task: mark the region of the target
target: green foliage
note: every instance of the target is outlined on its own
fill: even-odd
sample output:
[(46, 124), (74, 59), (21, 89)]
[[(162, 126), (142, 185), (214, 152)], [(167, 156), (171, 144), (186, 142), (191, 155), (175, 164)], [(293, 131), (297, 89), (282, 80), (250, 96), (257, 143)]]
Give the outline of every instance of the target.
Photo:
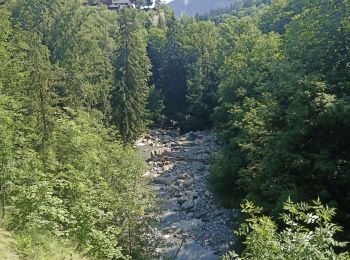
[(34, 259), (43, 260), (47, 259), (58, 260), (67, 260), (69, 259), (74, 260), (78, 260), (89, 259), (76, 253), (69, 241), (65, 241), (57, 238), (49, 234), (40, 233), (38, 230), (33, 230), (29, 231), (26, 231), (26, 233), (21, 233), (16, 236), (17, 243), (17, 250), (22, 259)]
[(8, 189), (10, 193), (19, 193), (11, 198), (11, 203), (15, 208), (11, 213), (11, 220), (9, 225), (12, 229), (19, 230), (44, 229), (60, 237), (70, 237), (75, 239), (80, 250), (86, 254), (101, 258), (121, 257), (125, 254), (132, 255), (140, 251), (139, 244), (143, 244), (142, 235), (150, 225), (145, 215), (152, 203), (151, 193), (143, 186), (146, 182), (142, 176), (143, 165), (135, 156), (133, 151), (123, 149), (121, 144), (115, 138), (112, 131), (103, 127), (96, 119), (97, 115), (91, 117), (86, 113), (69, 111), (69, 116), (62, 114), (56, 120), (57, 124), (52, 134), (50, 148), (49, 166), (46, 172), (34, 172), (29, 175), (18, 176), (17, 182)]
[[(214, 127), (223, 146), (211, 167), (213, 188), (231, 205), (237, 204), (243, 199), (249, 199), (274, 216), (281, 211), (287, 197), (308, 202), (317, 194), (330, 205), (338, 208), (337, 219), (349, 233), (350, 138), (349, 45), (349, 1), (294, 0), (254, 0), (236, 3), (234, 14), (220, 17), (213, 22), (186, 17), (177, 20), (171, 10), (161, 5), (156, 11), (124, 10), (117, 12), (110, 11), (104, 6), (88, 7), (75, 0), (16, 0), (0, 4), (0, 217), (8, 217), (8, 227), (22, 235), (24, 241), (43, 241), (28, 233), (43, 230), (44, 236), (71, 241), (84, 254), (97, 258), (148, 258), (154, 250), (156, 239), (152, 239), (152, 220), (147, 213), (153, 206), (154, 199), (142, 174), (143, 165), (128, 146), (145, 130), (146, 124), (178, 123), (186, 131)], [(284, 206), (292, 215), (284, 221), (304, 221), (302, 213), (312, 211), (319, 229), (310, 229), (312, 237), (304, 237), (306, 226), (298, 222), (300, 230), (291, 228), (280, 233), (274, 223), (267, 217), (255, 218), (251, 239), (262, 239), (261, 233), (268, 236), (271, 243), (264, 245), (267, 259), (269, 253), (284, 254), (290, 249), (303, 259), (305, 253), (333, 258), (330, 244), (338, 245), (332, 238), (337, 229), (323, 214), (332, 216), (332, 211), (317, 204), (310, 206), (289, 204)], [(139, 6), (150, 1), (134, 1)], [(251, 252), (258, 250), (257, 245), (251, 245)], [(290, 244), (293, 239), (299, 243)]]
[(183, 120), (187, 108), (186, 93), (186, 72), (184, 60), (180, 43), (181, 32), (182, 26), (180, 22), (177, 21), (173, 13), (172, 15), (167, 21), (167, 40), (162, 55), (162, 62), (160, 68), (160, 76), (156, 87), (161, 90), (164, 97), (165, 109), (164, 113), (168, 119), (177, 121), (178, 122)]
[(151, 74), (151, 64), (146, 51), (145, 31), (141, 26), (141, 22), (137, 16), (137, 12), (133, 10), (123, 10), (120, 14), (120, 39), (121, 45), (118, 51), (115, 63), (116, 70), (115, 73), (115, 86), (113, 90), (113, 95), (112, 100), (114, 121), (121, 135), (123, 141), (125, 145), (135, 140), (139, 134), (143, 131), (145, 126), (146, 104), (150, 89), (148, 84)]
[(219, 104), (214, 111), (215, 127), (224, 146), (212, 168), (213, 187), (222, 194), (229, 194), (232, 204), (237, 204), (242, 199), (249, 199), (262, 206), (266, 212), (275, 215), (281, 210), (287, 197), (309, 201), (318, 193), (322, 200), (338, 208), (337, 220), (348, 230), (349, 216), (349, 198), (347, 190), (349, 183), (349, 128), (349, 79), (349, 67), (345, 61), (349, 61), (348, 36), (349, 32), (346, 1), (333, 1), (329, 2), (321, 1), (276, 1), (258, 16), (228, 19), (220, 25), (224, 40), (223, 56), (225, 60), (220, 72)]
[(163, 113), (165, 107), (163, 98), (159, 90), (157, 89), (153, 86), (150, 93), (148, 102), (148, 111), (149, 109), (151, 123), (155, 125), (162, 125), (165, 121), (165, 117)]
[[(242, 194), (242, 191), (255, 190), (260, 180), (252, 183), (251, 178), (257, 174), (261, 170), (260, 161), (265, 154), (264, 148), (267, 144), (269, 136), (268, 125), (269, 116), (273, 115), (273, 110), (276, 106), (276, 103), (268, 92), (266, 82), (273, 78), (274, 63), (279, 61), (282, 55), (279, 49), (281, 44), (279, 36), (274, 34), (264, 35), (255, 27), (245, 21), (238, 21), (234, 23), (233, 31), (241, 32), (236, 36), (234, 50), (231, 55), (227, 57), (221, 71), (221, 83), (218, 91), (220, 104), (215, 110), (216, 128), (221, 138), (227, 142), (227, 145), (218, 159), (216, 165), (212, 167), (214, 174), (214, 183), (220, 191), (220, 183), (224, 184), (226, 189), (231, 189), (232, 185), (236, 187), (235, 195)], [(250, 167), (245, 167), (248, 163)]]
[(110, 12), (103, 10), (91, 11), (86, 8), (82, 8), (78, 0), (70, 0), (62, 2), (54, 0), (50, 1), (31, 0), (29, 1), (18, 1), (13, 8), (13, 17), (20, 23), (21, 27), (30, 32), (41, 37), (41, 43), (48, 48), (50, 62), (59, 68), (58, 78), (55, 86), (56, 93), (59, 97), (58, 103), (77, 108), (83, 106), (91, 109), (96, 107), (108, 109), (108, 103), (110, 88), (112, 81), (112, 59), (111, 54), (118, 46), (116, 39), (118, 28), (114, 23), (116, 17)]
[(335, 249), (345, 247), (347, 243), (337, 241), (334, 236), (343, 229), (331, 222), (335, 214), (335, 209), (322, 205), (320, 201), (314, 201), (311, 205), (304, 203), (296, 204), (289, 200), (284, 205), (284, 209), (285, 213), (281, 214), (281, 217), (285, 226), (282, 230), (278, 231), (276, 223), (269, 217), (261, 215), (261, 208), (255, 207), (253, 203), (246, 201), (242, 206), (242, 211), (249, 216), (241, 226), (237, 234), (245, 237), (245, 248), (240, 257), (234, 252), (229, 253), (222, 259), (281, 259), (285, 260), (290, 259), (350, 259), (349, 253), (336, 254)]
[(216, 93), (218, 83), (216, 70), (218, 66), (217, 58), (219, 46), (220, 37), (214, 23), (210, 22), (189, 22), (183, 29), (181, 40), (181, 44), (186, 62), (187, 77), (187, 85), (186, 96), (189, 106), (186, 112), (186, 116), (185, 129), (201, 129), (211, 127), (212, 125), (210, 117), (217, 100)]
[(217, 100), (216, 93), (218, 82), (217, 68), (220, 64), (218, 56), (220, 36), (214, 23), (210, 22), (198, 22), (194, 19), (185, 17), (177, 21), (172, 13), (167, 19), (166, 27), (162, 26), (151, 28), (150, 32), (149, 47), (149, 54), (154, 65), (152, 81), (163, 97), (165, 106), (164, 113), (168, 120), (177, 122), (180, 126), (186, 130), (195, 130), (209, 128), (213, 125), (210, 117)]
[[(70, 258), (68, 250), (53, 253), (53, 246), (60, 250), (68, 243), (73, 244), (82, 254), (98, 259), (148, 258), (154, 251), (156, 239), (153, 233), (153, 219), (148, 216), (148, 211), (154, 207), (154, 198), (142, 173), (146, 168), (133, 149), (125, 147), (115, 128), (109, 127), (111, 86), (113, 79), (115, 52), (120, 49), (121, 39), (115, 13), (99, 8), (90, 11), (75, 1), (18, 1), (0, 7), (0, 172), (1, 217), (6, 217), (6, 227), (18, 234), (20, 247), (26, 256), (38, 259), (55, 259)], [(137, 101), (142, 108), (146, 106), (147, 95), (146, 84), (148, 80), (150, 66), (146, 54), (145, 34), (140, 29), (131, 39), (137, 38), (136, 50), (141, 50), (133, 57), (141, 57), (146, 63), (138, 77), (144, 92)], [(125, 92), (129, 99), (136, 98), (127, 92), (135, 86), (131, 82)], [(117, 125), (123, 125), (121, 120)]]

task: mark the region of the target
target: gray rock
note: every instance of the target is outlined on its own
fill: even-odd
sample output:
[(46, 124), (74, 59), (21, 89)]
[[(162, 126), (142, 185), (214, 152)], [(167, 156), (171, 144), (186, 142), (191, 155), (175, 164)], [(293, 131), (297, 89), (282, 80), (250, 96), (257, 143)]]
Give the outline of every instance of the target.
[(170, 188), (178, 192), (182, 191), (180, 190), (182, 189), (178, 186), (174, 184), (173, 184), (169, 186), (171, 187)]
[(159, 147), (155, 149), (151, 152), (151, 158), (156, 159), (154, 158), (160, 157), (169, 156), (171, 152), (171, 150), (167, 147)]
[(188, 218), (186, 219), (192, 219), (194, 216), (195, 215), (191, 212), (189, 212), (186, 217)]
[(169, 164), (171, 165), (167, 165), (163, 166), (163, 170), (164, 172), (169, 171), (173, 169), (173, 164)]
[(168, 225), (181, 220), (181, 216), (178, 214), (174, 212), (170, 212), (168, 215), (164, 216), (161, 220), (162, 222)]
[(175, 175), (171, 175), (164, 178), (164, 183), (169, 186), (170, 185), (176, 181), (177, 180), (177, 176)]
[(199, 218), (203, 218), (205, 215), (206, 214), (205, 211), (197, 211), (194, 215), (195, 217), (199, 219)]
[[(235, 239), (232, 231), (236, 228), (231, 217), (238, 213), (230, 209), (223, 209), (218, 203), (208, 187), (207, 179), (208, 175), (207, 162), (219, 147), (215, 140), (215, 136), (208, 131), (196, 132), (180, 135), (178, 131), (173, 131), (158, 129), (150, 131), (150, 135), (143, 138), (137, 148), (150, 159), (151, 166), (147, 175), (156, 183), (152, 185), (158, 197), (164, 201), (162, 205), (162, 213), (159, 217), (161, 223), (159, 233), (163, 232), (164, 242), (170, 245), (156, 250), (162, 255), (168, 255), (172, 250), (176, 253), (185, 236), (187, 240), (181, 249), (177, 258), (181, 260), (201, 259), (214, 260), (219, 259), (216, 255), (221, 255), (230, 250), (232, 244)], [(183, 159), (174, 161), (170, 157)], [(192, 159), (200, 159), (199, 162)]]
[(197, 138), (197, 133), (191, 132), (187, 133), (185, 136), (188, 140), (193, 141)]
[(171, 199), (166, 201), (165, 201), (163, 205), (163, 207), (165, 210), (176, 211), (180, 211), (180, 206), (175, 199)]
[(178, 198), (177, 201), (180, 205), (181, 205), (187, 201), (189, 199), (187, 197), (183, 196), (182, 196)]
[(193, 219), (191, 220), (182, 220), (178, 222), (172, 224), (171, 227), (172, 228), (181, 232), (189, 232), (193, 230), (198, 229), (201, 227), (202, 227), (203, 223), (201, 220), (197, 219)]
[(216, 210), (216, 212), (215, 210), (213, 214), (215, 218), (216, 217), (223, 215), (223, 212), (220, 210)]
[(154, 178), (153, 181), (155, 184), (164, 184), (165, 182), (165, 178), (163, 177), (156, 177), (158, 178)]
[(197, 198), (199, 199), (195, 200), (194, 205), (195, 205), (195, 209), (202, 209), (203, 208), (205, 204), (203, 203), (205, 203), (201, 198)]
[(163, 187), (164, 189), (164, 185), (160, 184), (156, 184), (158, 185), (152, 185), (152, 190), (154, 191), (158, 191), (162, 190)]
[(191, 197), (193, 199), (197, 199), (199, 196), (197, 192), (192, 192)]
[(188, 200), (186, 201), (181, 205), (181, 209), (184, 210), (189, 210), (193, 208), (194, 207), (194, 203), (193, 200)]
[(169, 186), (170, 185), (177, 180), (177, 176), (175, 175), (169, 175), (165, 177), (164, 176), (155, 178), (154, 181), (154, 183), (159, 184), (165, 184)]
[(183, 185), (187, 187), (192, 185), (193, 184), (193, 180), (187, 180), (183, 182)]
[(197, 243), (195, 242), (191, 242), (182, 246), (176, 258), (176, 260), (217, 260), (221, 259), (218, 256), (214, 255), (212, 251), (207, 250)]

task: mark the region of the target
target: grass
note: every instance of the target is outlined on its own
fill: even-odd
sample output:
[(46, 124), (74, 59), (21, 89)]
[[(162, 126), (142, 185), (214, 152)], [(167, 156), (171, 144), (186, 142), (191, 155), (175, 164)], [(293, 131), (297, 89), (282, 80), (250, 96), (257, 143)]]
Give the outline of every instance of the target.
[(82, 256), (74, 250), (73, 246), (69, 245), (67, 241), (60, 241), (55, 237), (49, 234), (43, 233), (39, 233), (31, 231), (29, 234), (23, 233), (17, 236), (18, 245), (20, 250), (21, 255), (21, 259), (25, 259), (46, 260), (48, 259), (53, 260), (87, 260), (88, 258)]
[(0, 259), (5, 260), (15, 260), (20, 259), (18, 252), (18, 246), (17, 242), (12, 234), (2, 229), (0, 229)]
[(84, 257), (77, 253), (71, 245), (68, 245), (68, 242), (60, 241), (56, 238), (51, 235), (32, 231), (29, 233), (24, 233), (16, 235), (13, 234), (0, 228), (0, 260), (17, 260), (21, 259), (42, 260), (88, 260), (88, 258)]

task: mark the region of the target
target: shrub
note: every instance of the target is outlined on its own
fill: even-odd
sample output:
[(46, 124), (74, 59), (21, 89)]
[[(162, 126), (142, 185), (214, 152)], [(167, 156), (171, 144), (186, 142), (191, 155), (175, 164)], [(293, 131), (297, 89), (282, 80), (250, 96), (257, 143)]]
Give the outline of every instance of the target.
[(224, 260), (233, 259), (279, 259), (283, 260), (306, 259), (314, 260), (339, 259), (350, 259), (349, 253), (344, 253), (336, 254), (335, 248), (343, 248), (348, 244), (345, 242), (339, 242), (334, 237), (336, 233), (342, 230), (342, 228), (331, 222), (335, 214), (335, 209), (327, 206), (323, 206), (319, 200), (315, 201), (310, 205), (306, 203), (295, 203), (289, 200), (284, 204), (284, 213), (280, 215), (285, 225), (284, 229), (279, 230), (275, 222), (269, 217), (261, 215), (262, 209), (257, 207), (252, 203), (247, 200), (242, 206), (242, 211), (249, 216), (236, 233), (241, 236), (245, 236), (245, 248), (239, 257), (235, 252), (231, 252), (224, 256)]

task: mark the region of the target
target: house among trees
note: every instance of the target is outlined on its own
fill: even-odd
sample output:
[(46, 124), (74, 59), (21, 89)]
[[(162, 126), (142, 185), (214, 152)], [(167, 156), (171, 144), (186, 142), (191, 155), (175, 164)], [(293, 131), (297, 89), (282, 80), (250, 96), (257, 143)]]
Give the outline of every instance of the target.
[(135, 5), (130, 2), (132, 1), (128, 0), (104, 0), (103, 3), (107, 5), (108, 5), (108, 9), (113, 10), (118, 10), (124, 8), (135, 8)]

